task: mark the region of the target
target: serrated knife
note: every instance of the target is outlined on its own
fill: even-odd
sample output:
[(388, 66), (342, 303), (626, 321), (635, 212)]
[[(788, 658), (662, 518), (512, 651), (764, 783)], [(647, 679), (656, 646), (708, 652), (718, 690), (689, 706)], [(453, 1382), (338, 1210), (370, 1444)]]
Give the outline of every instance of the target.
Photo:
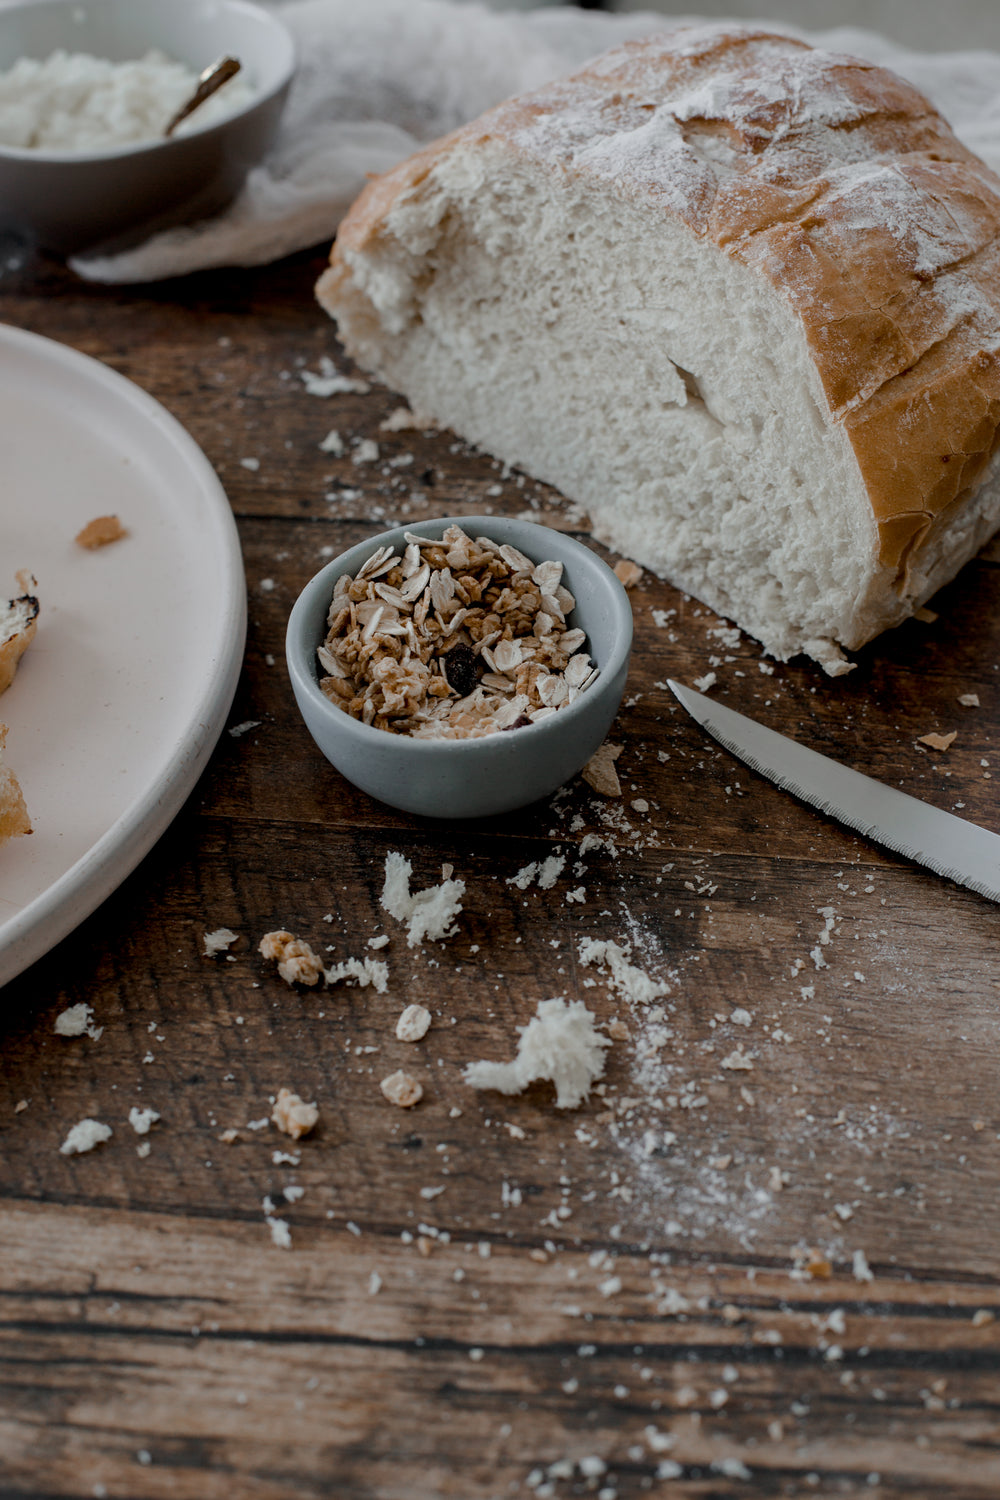
[(668, 678), (668, 686), (687, 712), (733, 755), (773, 783), (862, 835), (996, 902), (1000, 902), (1000, 836), (869, 777), (764, 726), (709, 697)]

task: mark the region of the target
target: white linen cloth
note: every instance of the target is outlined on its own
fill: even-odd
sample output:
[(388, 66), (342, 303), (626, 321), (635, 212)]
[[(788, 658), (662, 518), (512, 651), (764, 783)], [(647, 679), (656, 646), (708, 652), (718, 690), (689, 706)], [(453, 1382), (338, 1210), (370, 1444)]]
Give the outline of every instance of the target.
[[(635, 13), (612, 15), (555, 7), (528, 13), (495, 12), (480, 4), (453, 4), (446, 0), (293, 0), (275, 7), (296, 38), (299, 64), (276, 143), (230, 207), (212, 220), (158, 234), (135, 249), (109, 257), (77, 257), (70, 263), (82, 277), (105, 282), (135, 282), (166, 278), (210, 267), (262, 264), (333, 238), (338, 222), (370, 174), (384, 171), (423, 145), (514, 94), (545, 83), (613, 45), (698, 18)], [(875, 33), (848, 27), (811, 33), (764, 21), (770, 28), (880, 63), (901, 74), (931, 98), (963, 141), (1000, 173), (1000, 53), (981, 51), (926, 54), (907, 50)]]

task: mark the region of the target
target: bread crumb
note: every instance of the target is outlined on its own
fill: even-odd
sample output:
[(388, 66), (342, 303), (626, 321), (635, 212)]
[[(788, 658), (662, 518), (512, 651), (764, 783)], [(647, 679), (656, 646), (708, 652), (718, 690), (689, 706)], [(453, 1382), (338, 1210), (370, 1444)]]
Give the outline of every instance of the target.
[(61, 1155), (85, 1154), (110, 1138), (113, 1132), (110, 1126), (91, 1118), (85, 1118), (72, 1127), (60, 1148)]
[(402, 1070), (398, 1070), (382, 1080), (380, 1086), (382, 1094), (389, 1102), (401, 1108), (411, 1108), (422, 1099), (424, 1091), (420, 1081)]
[(424, 1037), (432, 1024), (431, 1012), (418, 1003), (407, 1006), (398, 1019), (395, 1030), (397, 1038), (415, 1043)]
[(581, 773), (582, 778), (593, 790), (606, 797), (621, 797), (621, 786), (614, 763), (622, 752), (622, 745), (605, 741), (585, 765)]
[(309, 945), (287, 931), (277, 930), (264, 935), (259, 944), (259, 952), (267, 959), (277, 960), (279, 974), (290, 986), (298, 982), (313, 987), (325, 972), (322, 962)]
[(914, 619), (921, 622), (930, 624), (936, 622), (939, 614), (925, 607), (922, 606), (915, 609), (913, 613)]
[(987, 1309), (979, 1309), (974, 1314), (971, 1321), (973, 1327), (981, 1327), (991, 1325), (995, 1320), (995, 1314)]
[(127, 534), (118, 516), (113, 514), (96, 517), (88, 522), (75, 537), (76, 543), (84, 549), (94, 550), (124, 538)]
[(938, 751), (944, 751), (948, 750), (957, 737), (957, 730), (946, 734), (932, 732), (918, 737), (918, 742)]
[(635, 1005), (646, 1005), (669, 993), (669, 985), (663, 981), (654, 980), (642, 970), (630, 962), (631, 950), (629, 945), (620, 945), (610, 941), (584, 938), (580, 940), (578, 948), (579, 960), (585, 966), (593, 965), (609, 970), (609, 981), (613, 989), (624, 999)]
[(320, 451), (330, 454), (335, 457), (341, 457), (345, 451), (345, 446), (340, 434), (336, 429), (331, 429), (318, 446)]
[(717, 683), (717, 676), (714, 671), (710, 671), (703, 676), (694, 680), (693, 685), (696, 690), (702, 693), (706, 693)]
[(852, 1262), (852, 1271), (855, 1280), (859, 1282), (870, 1282), (874, 1281), (874, 1275), (870, 1268), (865, 1252), (861, 1248), (853, 1251)]
[(103, 1027), (94, 1026), (92, 1018), (93, 1014), (92, 1008), (83, 1001), (62, 1011), (56, 1018), (53, 1029), (56, 1034), (67, 1037), (77, 1037), (86, 1034), (96, 1041), (103, 1033)]
[(353, 379), (339, 373), (331, 359), (325, 355), (320, 358), (320, 372), (306, 370), (300, 371), (300, 377), (308, 394), (324, 399), (341, 394), (367, 394), (371, 388), (367, 381)]
[(280, 1131), (295, 1139), (299, 1139), (313, 1130), (319, 1119), (319, 1112), (316, 1104), (303, 1101), (299, 1095), (282, 1086), (279, 1090), (270, 1118)]
[(385, 858), (385, 878), (381, 901), (382, 906), (398, 921), (406, 924), (408, 947), (416, 947), (426, 939), (438, 941), (450, 936), (457, 930), (455, 919), (462, 910), (461, 898), (465, 892), (465, 883), (460, 879), (444, 879), (441, 884), (410, 894), (411, 863), (398, 852), (390, 851)]
[(29, 1106), (27, 1099), (22, 1099), (14, 1106), (14, 1113), (17, 1114), (27, 1110)]
[(522, 1092), (531, 1082), (543, 1080), (555, 1083), (557, 1108), (575, 1108), (588, 1097), (591, 1084), (603, 1074), (606, 1048), (612, 1045), (611, 1040), (596, 1030), (593, 1015), (582, 1001), (567, 1002), (560, 997), (539, 1002), (536, 1015), (526, 1026), (517, 1028), (520, 1034), (516, 1059), (506, 1063), (479, 1061), (467, 1066), (462, 1077), (473, 1088), (510, 1094)]
[(385, 432), (396, 432), (414, 429), (428, 430), (437, 429), (438, 424), (435, 419), (413, 411), (404, 405), (395, 408), (379, 425), (379, 430)]
[(238, 938), (238, 934), (229, 928), (222, 927), (203, 934), (203, 955), (212, 956), (217, 953), (228, 950)]
[(957, 701), (963, 706), (968, 707), (980, 707), (980, 700), (977, 693), (972, 692), (960, 694)]
[(153, 1124), (157, 1123), (161, 1117), (159, 1113), (151, 1108), (141, 1109), (137, 1107), (131, 1107), (128, 1118), (129, 1123), (138, 1135), (147, 1135)]
[(39, 601), (31, 592), (38, 584), (30, 573), (23, 570), (16, 574), (17, 583), (24, 593), (0, 607), (0, 695), (7, 690), (13, 680), (19, 662), (35, 635), (39, 610)]
[(13, 771), (4, 764), (4, 748), (8, 731), (5, 725), (0, 724), (0, 846), (9, 839), (31, 834), (32, 826), (20, 785)]
[(287, 1221), (269, 1214), (265, 1214), (265, 1219), (269, 1227), (272, 1242), (276, 1247), (290, 1250), (292, 1246), (290, 1227)]
[(364, 959), (349, 958), (334, 965), (324, 971), (325, 982), (329, 985), (344, 981), (353, 981), (361, 988), (372, 987), (379, 993), (386, 993), (388, 986), (388, 967), (385, 963), (366, 956)]
[(633, 588), (643, 576), (643, 569), (633, 561), (628, 559), (624, 559), (615, 564), (613, 571), (626, 590)]

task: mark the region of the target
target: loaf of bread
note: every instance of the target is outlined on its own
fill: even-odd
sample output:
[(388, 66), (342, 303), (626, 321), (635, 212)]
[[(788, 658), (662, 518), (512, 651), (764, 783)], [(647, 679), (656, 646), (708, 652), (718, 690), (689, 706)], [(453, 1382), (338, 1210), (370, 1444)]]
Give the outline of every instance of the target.
[(609, 52), (572, 77), (505, 104), (370, 182), (343, 223), (316, 293), (353, 358), (426, 414), (587, 507), (596, 536), (696, 596), (758, 638), (779, 660), (804, 651), (834, 673), (850, 669), (843, 654), (911, 615), (980, 548), (1000, 521), (1000, 179), (962, 145), (923, 95), (883, 68), (756, 29), (709, 24), (681, 27)]

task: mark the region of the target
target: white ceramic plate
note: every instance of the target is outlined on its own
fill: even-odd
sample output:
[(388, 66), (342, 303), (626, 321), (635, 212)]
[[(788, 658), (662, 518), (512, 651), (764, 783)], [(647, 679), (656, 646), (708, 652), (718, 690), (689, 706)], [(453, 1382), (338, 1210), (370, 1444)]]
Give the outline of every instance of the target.
[[(22, 567), (35, 575), (41, 608), (36, 636), (0, 706), (0, 721), (9, 726), (6, 761), (18, 776), (34, 826), (33, 835), (0, 845), (0, 986), (61, 940), (121, 883), (171, 822), (200, 775), (224, 725), (234, 695), (246, 633), (246, 595), (239, 540), (227, 497), (209, 462), (185, 430), (151, 396), (98, 362), (47, 339), (0, 324), (0, 596), (18, 594), (13, 573)], [(129, 536), (104, 548), (87, 552), (73, 538), (90, 519), (117, 512)]]

